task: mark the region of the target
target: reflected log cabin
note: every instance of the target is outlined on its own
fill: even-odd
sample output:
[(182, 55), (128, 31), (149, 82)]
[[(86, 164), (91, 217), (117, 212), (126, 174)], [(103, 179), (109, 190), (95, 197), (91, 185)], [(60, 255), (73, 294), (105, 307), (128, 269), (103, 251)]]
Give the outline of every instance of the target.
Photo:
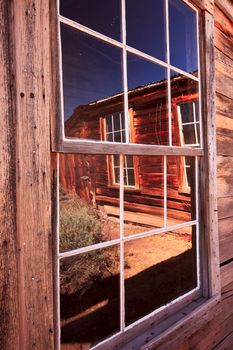
[[(60, 156), (60, 182), (64, 190), (77, 192), (78, 196), (95, 205), (102, 205), (109, 215), (118, 215), (119, 199), (119, 155), (99, 155), (69, 154)], [(134, 156), (126, 155), (124, 159), (124, 201), (125, 217), (136, 224), (142, 217), (137, 214), (144, 213), (149, 214), (143, 221), (145, 225), (160, 226), (164, 211), (164, 162), (163, 157), (155, 156)], [(168, 112), (167, 82), (163, 80), (144, 86), (138, 87), (128, 92), (129, 100), (129, 123), (131, 142), (161, 145), (168, 145), (169, 135)], [(125, 142), (125, 120), (123, 111), (123, 94), (119, 93), (101, 100), (96, 101), (87, 105), (77, 107), (72, 116), (65, 122), (65, 130), (66, 136), (101, 141)], [(198, 88), (195, 81), (180, 75), (175, 75), (171, 81), (172, 123), (171, 127), (173, 144), (180, 146), (199, 146), (199, 121)], [(189, 157), (168, 156), (167, 161), (167, 207), (168, 225), (190, 220), (195, 216), (194, 191), (195, 168), (194, 159)]]

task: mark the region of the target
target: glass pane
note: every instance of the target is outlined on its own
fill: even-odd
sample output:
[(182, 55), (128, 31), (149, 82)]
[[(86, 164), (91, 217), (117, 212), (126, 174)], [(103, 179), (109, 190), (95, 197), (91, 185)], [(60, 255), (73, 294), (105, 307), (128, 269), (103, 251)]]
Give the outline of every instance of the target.
[[(117, 48), (105, 43), (100, 40), (78, 31), (61, 23), (62, 57), (63, 83), (64, 103), (65, 131), (66, 136), (84, 139), (100, 140), (105, 138), (101, 135), (100, 118), (108, 115), (123, 109), (123, 103), (121, 71), (121, 49)], [(115, 98), (110, 96), (118, 94)]]
[[(194, 121), (193, 104), (199, 100), (199, 95), (198, 82), (173, 71), (171, 71), (171, 102), (172, 132), (172, 141), (173, 145), (178, 146), (184, 146), (184, 136), (183, 132), (182, 123), (190, 122)], [(187, 142), (190, 144), (192, 142)]]
[(113, 130), (112, 119), (112, 115), (108, 116), (105, 117), (106, 123), (106, 129), (107, 133), (112, 132)]
[(119, 257), (120, 255), (118, 246), (114, 246), (70, 257), (61, 259), (60, 264), (60, 296), (61, 318), (61, 349), (68, 349), (72, 350), (79, 349), (88, 349), (105, 338), (120, 330), (120, 321), (119, 280)]
[[(195, 157), (177, 157), (168, 156), (167, 159), (167, 225), (170, 226), (182, 223), (188, 221), (195, 220), (196, 218), (195, 177)], [(189, 165), (188, 173), (186, 165)], [(189, 162), (186, 164), (186, 160)]]
[(167, 98), (168, 94), (167, 87), (167, 73), (165, 68), (132, 54), (128, 54), (128, 85), (129, 91), (128, 95), (131, 120), (132, 125), (131, 126), (131, 142), (146, 144), (167, 145), (168, 143), (168, 119)]
[(163, 161), (163, 157), (153, 156), (135, 156), (134, 178), (138, 178), (138, 185), (135, 190), (124, 189), (124, 235), (127, 236), (152, 230), (163, 227), (164, 225), (164, 182)]
[(196, 257), (196, 233), (195, 226), (186, 228), (181, 231), (177, 230), (131, 241), (125, 243), (125, 306), (126, 326), (145, 316), (162, 306), (180, 296), (193, 289), (197, 286)]
[(190, 101), (192, 102), (182, 103), (178, 106), (180, 106), (181, 122), (183, 123), (187, 123), (194, 122), (194, 102)]
[(121, 113), (115, 113), (113, 116), (114, 127), (114, 131), (118, 131), (122, 129), (121, 127), (120, 114)]
[(198, 67), (197, 50), (197, 25), (196, 12), (187, 5), (181, 0), (169, 0), (169, 18), (170, 40), (170, 61), (172, 65), (190, 73), (197, 74)]
[(129, 186), (135, 186), (135, 182), (134, 169), (127, 169), (128, 187)]
[(113, 175), (112, 168), (111, 156), (105, 155), (60, 154), (60, 251), (62, 252), (96, 244), (101, 242), (119, 238), (119, 217), (120, 213), (119, 206), (119, 188), (111, 188), (111, 183)]
[(148, 54), (165, 61), (166, 57), (166, 44), (165, 40), (166, 36), (165, 25), (165, 0), (146, 0), (142, 1), (138, 0), (126, 0), (126, 22), (127, 44)]
[(197, 142), (195, 135), (195, 128), (194, 124), (189, 124), (187, 125), (183, 125), (183, 129), (184, 143), (185, 145), (194, 144), (194, 146)]
[(60, 0), (60, 14), (63, 16), (75, 21), (92, 29), (96, 31), (111, 37), (117, 40), (121, 40), (121, 13), (120, 0), (77, 0)]

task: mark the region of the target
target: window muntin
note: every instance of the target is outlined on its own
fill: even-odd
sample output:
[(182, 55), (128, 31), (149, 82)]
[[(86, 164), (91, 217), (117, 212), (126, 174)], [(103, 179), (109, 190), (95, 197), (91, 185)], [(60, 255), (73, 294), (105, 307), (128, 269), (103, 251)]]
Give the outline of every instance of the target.
[[(124, 271), (128, 267), (124, 265), (124, 250), (125, 244), (140, 238), (144, 239), (172, 231), (179, 230), (179, 235), (189, 227), (193, 228), (188, 232), (194, 232), (192, 241), (195, 261), (192, 272), (196, 276), (195, 281), (190, 290), (181, 292), (179, 298), (184, 299), (196, 295), (196, 292), (200, 293), (199, 238), (198, 170), (198, 156), (203, 155), (202, 151), (193, 148), (186, 151), (185, 145), (181, 146), (179, 137), (177, 142), (177, 135), (179, 135), (179, 127), (177, 113), (177, 103), (185, 96), (189, 94), (180, 83), (187, 82), (187, 86), (195, 86), (196, 97), (200, 99), (200, 77), (199, 70), (194, 72), (170, 64), (171, 57), (170, 53), (169, 8), (170, 0), (164, 0), (166, 16), (166, 47), (167, 57), (165, 61), (161, 61), (157, 57), (151, 56), (133, 47), (128, 46), (125, 40), (127, 26), (124, 20), (125, 1), (121, 1), (123, 5), (122, 12), (122, 42), (114, 40), (79, 24), (70, 21), (66, 18), (59, 16), (60, 23), (64, 23), (78, 31), (84, 32), (88, 36), (99, 39), (102, 43), (120, 49), (122, 57), (122, 73), (123, 89), (110, 96), (109, 95), (83, 106), (82, 115), (78, 115), (78, 121), (81, 120), (81, 126), (76, 124), (77, 120), (72, 116), (65, 126), (70, 125), (70, 129), (75, 128), (80, 130), (80, 134), (84, 135), (83, 140), (78, 140), (79, 136), (76, 132), (70, 132), (69, 139), (63, 138), (64, 145), (69, 141), (69, 150), (77, 151), (98, 154), (98, 150), (112, 158), (114, 154), (120, 154), (119, 183), (120, 199), (119, 208), (113, 207), (108, 209), (114, 218), (120, 217), (120, 238), (118, 238), (63, 252), (58, 252), (58, 260), (96, 250), (120, 244), (120, 330), (119, 334), (133, 326), (132, 322), (138, 322), (143, 315), (136, 315), (133, 321), (127, 321), (126, 308), (124, 301)], [(164, 186), (162, 197), (164, 215), (160, 221), (160, 227), (153, 228), (148, 230), (142, 229), (127, 234), (126, 226), (128, 222), (123, 217), (126, 209), (125, 200), (127, 192), (124, 186), (124, 159), (125, 155), (147, 156), (160, 155), (163, 163), (163, 181)], [(189, 196), (192, 204), (190, 208), (195, 208), (195, 215), (189, 219), (182, 217), (181, 221), (170, 228), (168, 218), (169, 214), (167, 204), (171, 202), (169, 196), (169, 175), (167, 166), (170, 154), (181, 155), (179, 164), (185, 174), (185, 163), (181, 161), (187, 154), (191, 156), (195, 164), (195, 170), (191, 177), (195, 177), (195, 187), (193, 191), (189, 189), (184, 195)], [(139, 90), (144, 94), (144, 90), (157, 87), (163, 85), (163, 93), (162, 98), (168, 101), (164, 104), (167, 111), (167, 122), (161, 131), (167, 133), (168, 143), (154, 142), (158, 137), (157, 133), (160, 129), (156, 127), (153, 142), (147, 140), (146, 129), (147, 125), (144, 129), (144, 143), (147, 147), (141, 147), (142, 141), (137, 144), (135, 118), (142, 112), (134, 108)], [(88, 134), (89, 138), (83, 132), (90, 130), (88, 122), (101, 124), (101, 121), (106, 115), (124, 110), (125, 124), (125, 140), (124, 149), (121, 142), (106, 141), (105, 146), (100, 132), (97, 128), (98, 137), (94, 138)], [(161, 81), (154, 79), (142, 86), (133, 86), (131, 91), (128, 86), (130, 77), (138, 79), (129, 73), (131, 65), (127, 59), (130, 55), (140, 62), (150, 63), (154, 68), (158, 67), (165, 72), (165, 78)], [(153, 110), (158, 103), (153, 106), (149, 106), (145, 114), (148, 119), (153, 118)], [(198, 23), (198, 12), (191, 8), (194, 14), (196, 23)], [(160, 312), (160, 306), (164, 307), (163, 302), (155, 311), (151, 310), (152, 314)], [(175, 81), (178, 93), (173, 94)], [(172, 301), (179, 295), (175, 295), (166, 301)], [(96, 341), (103, 341), (101, 335)], [(173, 109), (176, 104), (176, 117)], [(181, 151), (172, 146), (179, 146)], [(151, 312), (144, 317), (151, 317)], [(147, 93), (146, 100), (151, 99)], [(139, 184), (141, 174), (139, 170)], [(176, 202), (176, 197), (171, 200)], [(172, 148), (166, 148), (167, 144)], [(195, 190), (195, 196), (191, 195)], [(132, 191), (133, 196), (137, 194)], [(101, 191), (97, 194), (102, 195)], [(144, 97), (141, 102), (144, 103)], [(173, 185), (171, 189), (174, 192)], [(162, 145), (163, 148), (157, 147)]]

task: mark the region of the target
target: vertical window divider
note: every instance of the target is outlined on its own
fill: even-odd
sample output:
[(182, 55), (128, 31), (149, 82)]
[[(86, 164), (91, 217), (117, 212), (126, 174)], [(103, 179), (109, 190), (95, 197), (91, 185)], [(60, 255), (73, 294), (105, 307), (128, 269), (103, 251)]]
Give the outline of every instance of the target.
[(168, 1), (170, 0), (166, 0), (165, 3), (166, 23), (166, 35), (167, 61), (168, 66), (167, 70), (168, 90), (168, 119), (169, 139), (169, 146), (172, 146), (172, 128), (171, 109), (171, 83), (170, 64), (170, 44), (169, 25), (169, 6)]
[(127, 59), (126, 38), (126, 15), (125, 0), (121, 0), (122, 20), (122, 34), (123, 50), (122, 54), (123, 68), (123, 79), (124, 99), (124, 109), (125, 127), (125, 131), (126, 143), (130, 143), (130, 137), (129, 130), (130, 130), (129, 126), (130, 118), (129, 120), (128, 105), (128, 92), (127, 71)]
[(197, 127), (196, 112), (196, 107), (194, 102), (192, 102), (193, 116), (194, 122), (195, 138), (195, 142), (196, 140), (195, 144), (197, 144), (201, 142), (198, 140)]
[(163, 167), (164, 169), (163, 168), (164, 174), (164, 227), (167, 228), (167, 156), (164, 156), (164, 162)]
[(120, 328), (121, 332), (123, 332), (125, 328), (125, 300), (124, 279), (124, 155), (120, 153), (120, 161), (119, 159), (120, 167)]
[(198, 157), (195, 157), (195, 192), (196, 210), (196, 252), (197, 270), (197, 287), (200, 288), (200, 239), (199, 234), (200, 236), (199, 227), (199, 183), (198, 179), (199, 175), (199, 161)]
[(61, 342), (61, 321), (60, 313), (61, 315), (60, 308), (60, 260), (58, 256), (59, 252), (60, 242), (60, 206), (59, 195), (60, 195), (59, 191), (59, 187), (60, 159), (60, 155), (58, 152), (57, 157), (57, 167), (56, 172), (57, 170), (57, 174), (56, 193), (57, 191), (56, 199), (57, 201), (56, 206), (57, 210), (56, 227), (56, 243), (55, 247), (56, 253), (55, 251), (56, 257), (56, 266), (55, 266), (57, 277), (55, 280), (55, 287), (57, 291), (56, 294), (56, 300), (57, 306), (56, 315), (58, 324), (57, 331), (57, 337), (58, 341), (57, 344), (58, 350), (60, 350)]
[(200, 134), (200, 138), (199, 145), (200, 143), (200, 148), (203, 149), (203, 127), (202, 120), (203, 122), (202, 113), (202, 91), (201, 76), (200, 57), (200, 40), (199, 29), (200, 25), (199, 20), (199, 13), (200, 12), (196, 11), (197, 21), (196, 19), (197, 27), (196, 25), (197, 37), (197, 53), (198, 67), (198, 71), (199, 77), (198, 75), (199, 81), (198, 79), (199, 95), (199, 107), (198, 105), (199, 111), (199, 122)]

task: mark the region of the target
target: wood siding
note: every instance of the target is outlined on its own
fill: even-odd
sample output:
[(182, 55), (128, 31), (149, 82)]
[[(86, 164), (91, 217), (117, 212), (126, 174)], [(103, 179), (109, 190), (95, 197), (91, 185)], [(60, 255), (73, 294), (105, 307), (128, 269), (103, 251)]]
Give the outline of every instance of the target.
[[(51, 94), (50, 79), (50, 57), (49, 2), (45, 0), (35, 1), (14, 0), (6, 4), (6, 1), (0, 0), (0, 37), (4, 39), (0, 43), (0, 88), (1, 107), (0, 172), (0, 296), (0, 346), (2, 350), (54, 349), (52, 274), (52, 241), (51, 192), (49, 115), (56, 109), (54, 105), (56, 96)], [(218, 211), (218, 226), (220, 249), (221, 296), (218, 301), (200, 308), (199, 317), (191, 316), (184, 326), (174, 326), (166, 333), (166, 337), (150, 344), (146, 338), (142, 340), (139, 349), (212, 350), (231, 350), (233, 346), (233, 192), (233, 36), (233, 4), (231, 0), (213, 0), (195, 0), (202, 8), (214, 14), (215, 24), (215, 58), (217, 119), (216, 123), (217, 159)], [(217, 261), (218, 257), (214, 254), (213, 258)], [(54, 162), (58, 159), (53, 154)]]

